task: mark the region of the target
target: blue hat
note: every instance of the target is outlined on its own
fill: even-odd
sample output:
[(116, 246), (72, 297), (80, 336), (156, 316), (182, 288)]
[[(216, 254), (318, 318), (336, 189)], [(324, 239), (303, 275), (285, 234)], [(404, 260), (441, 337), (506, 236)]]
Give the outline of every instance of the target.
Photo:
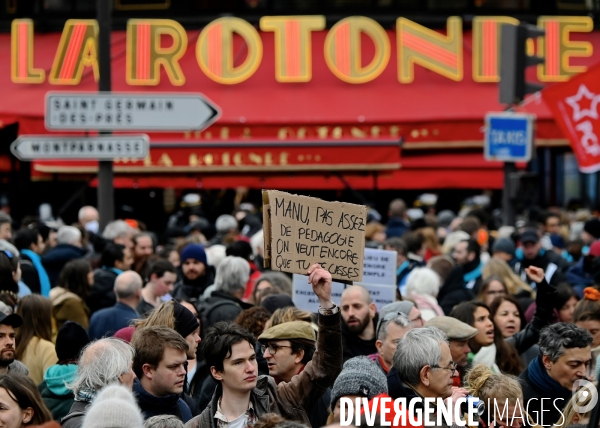
[(565, 249), (566, 247), (565, 241), (563, 237), (560, 235), (553, 234), (549, 236), (553, 247), (555, 247), (561, 249)]
[(193, 259), (201, 262), (207, 265), (207, 258), (206, 253), (203, 246), (196, 244), (191, 244), (186, 246), (181, 253), (180, 258), (182, 263), (188, 259)]

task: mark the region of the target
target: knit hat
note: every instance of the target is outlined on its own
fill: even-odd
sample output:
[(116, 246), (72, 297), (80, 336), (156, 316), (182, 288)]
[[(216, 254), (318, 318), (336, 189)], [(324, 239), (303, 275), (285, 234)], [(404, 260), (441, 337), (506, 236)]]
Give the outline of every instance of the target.
[(514, 242), (509, 238), (500, 238), (495, 241), (492, 249), (492, 253), (503, 252), (501, 253), (506, 253), (514, 257), (516, 249)]
[(144, 419), (134, 397), (132, 392), (125, 387), (120, 385), (109, 385), (102, 389), (96, 397), (88, 409), (83, 421), (82, 428), (144, 428)]
[(553, 234), (551, 235), (550, 236), (550, 240), (552, 244), (552, 246), (560, 249), (564, 249), (566, 248), (566, 244), (564, 239), (561, 235)]
[(266, 309), (271, 313), (274, 313), (277, 309), (289, 307), (293, 307), (295, 306), (291, 297), (287, 295), (283, 294), (278, 294), (276, 295), (270, 295), (266, 297), (262, 300), (260, 305)]
[(344, 364), (341, 372), (335, 381), (331, 393), (331, 409), (333, 409), (340, 398), (345, 396), (352, 395), (365, 397), (369, 400), (377, 395), (388, 392), (387, 379), (383, 372), (377, 366), (374, 361), (365, 356), (360, 356), (347, 360)]
[(181, 253), (180, 258), (182, 263), (188, 259), (193, 259), (201, 262), (207, 265), (207, 258), (206, 253), (203, 246), (196, 244), (191, 244), (186, 246)]
[(60, 328), (57, 335), (55, 348), (59, 363), (73, 361), (77, 361), (83, 348), (90, 343), (90, 339), (85, 329), (80, 324), (71, 321), (67, 321)]
[(592, 219), (587, 221), (584, 225), (584, 231), (591, 235), (596, 239), (600, 239), (600, 220), (599, 220), (595, 218)]
[(129, 327), (125, 327), (121, 329), (114, 333), (113, 337), (117, 338), (128, 343), (130, 343), (135, 332), (135, 327), (131, 326)]
[(201, 326), (200, 325), (198, 319), (190, 310), (176, 301), (174, 301), (174, 307), (175, 329), (181, 336), (185, 338)]
[(438, 215), (438, 225), (441, 227), (448, 227), (456, 217), (456, 215), (450, 210), (442, 210)]

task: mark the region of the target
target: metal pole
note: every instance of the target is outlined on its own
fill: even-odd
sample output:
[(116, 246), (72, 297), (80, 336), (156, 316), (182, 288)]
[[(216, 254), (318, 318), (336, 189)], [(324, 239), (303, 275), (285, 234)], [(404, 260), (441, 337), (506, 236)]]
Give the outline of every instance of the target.
[(516, 171), (515, 163), (511, 162), (504, 162), (504, 184), (502, 206), (503, 204), (503, 221), (504, 225), (514, 226), (515, 222), (515, 212), (513, 204), (511, 200), (511, 193), (512, 182), (510, 178), (511, 174)]
[[(99, 38), (98, 43), (99, 53), (98, 57), (100, 78), (99, 76), (99, 91), (111, 92), (111, 54), (110, 50), (111, 36), (111, 15), (112, 1), (106, 0), (97, 0), (97, 19), (99, 26)], [(106, 225), (114, 219), (114, 199), (113, 176), (113, 161), (99, 161), (97, 202), (100, 219), (100, 230), (103, 230)], [(100, 134), (112, 134), (109, 130)]]

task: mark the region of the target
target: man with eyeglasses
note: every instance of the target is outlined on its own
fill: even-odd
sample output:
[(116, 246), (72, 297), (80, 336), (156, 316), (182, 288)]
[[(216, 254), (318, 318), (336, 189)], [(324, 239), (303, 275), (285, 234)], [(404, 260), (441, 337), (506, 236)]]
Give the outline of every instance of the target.
[(378, 324), (376, 335), (376, 341), (377, 353), (369, 356), (374, 361), (386, 376), (392, 367), (393, 356), (401, 339), (413, 328), (413, 324), (407, 316), (401, 312), (393, 312), (387, 314), (381, 318)]
[[(290, 382), (292, 378), (303, 371), (308, 363), (313, 357), (315, 351), (316, 335), (315, 331), (309, 323), (302, 321), (284, 322), (268, 329), (257, 338), (261, 345), (261, 350), (268, 366), (270, 376), (272, 376), (277, 384), (281, 382)], [(327, 420), (331, 389), (329, 387), (320, 399), (313, 407), (308, 414), (312, 426), (324, 426)]]
[[(221, 428), (232, 428), (253, 426), (257, 419), (268, 413), (275, 413), (289, 420), (302, 422), (307, 425), (311, 422), (308, 414), (327, 388), (331, 386), (341, 371), (342, 365), (342, 351), (340, 326), (341, 318), (339, 308), (331, 301), (332, 285), (332, 275), (317, 264), (313, 264), (306, 273), (319, 302), (318, 327), (319, 325), (317, 350), (302, 372), (292, 377), (290, 381), (275, 383), (271, 376), (259, 376), (255, 348), (255, 338), (251, 333), (236, 324), (221, 322), (215, 323), (207, 329), (204, 339), (203, 354), (211, 374), (219, 383), (209, 405), (199, 416), (194, 418), (186, 424), (186, 428), (214, 427)], [(280, 347), (274, 355), (288, 350)], [(265, 351), (268, 356), (271, 351), (266, 346)], [(283, 345), (284, 341), (278, 342), (272, 341)]]
[(447, 336), (452, 359), (457, 365), (459, 372), (459, 376), (453, 377), (453, 383), (456, 388), (462, 386), (462, 379), (470, 368), (468, 362), (468, 355), (471, 351), (468, 343), (470, 339), (476, 336), (478, 332), (477, 329), (455, 318), (447, 316), (439, 316), (430, 320), (426, 323), (426, 327), (435, 327), (439, 329)]
[[(404, 396), (407, 400), (407, 406), (413, 398), (440, 398), (445, 399), (453, 396), (453, 378), (458, 376), (457, 365), (452, 359), (449, 345), (446, 335), (439, 329), (435, 327), (426, 327), (410, 330), (399, 343), (393, 358), (393, 366), (403, 383)], [(390, 388), (389, 394), (395, 399), (400, 398), (397, 391), (393, 392)], [(433, 415), (429, 419), (436, 420), (437, 416)]]

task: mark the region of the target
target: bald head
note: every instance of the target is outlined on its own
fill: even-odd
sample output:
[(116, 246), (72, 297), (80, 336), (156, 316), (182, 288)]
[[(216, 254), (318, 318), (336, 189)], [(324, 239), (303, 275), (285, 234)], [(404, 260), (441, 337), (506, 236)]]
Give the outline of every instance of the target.
[(371, 299), (370, 294), (366, 288), (360, 285), (352, 285), (344, 290), (342, 293), (342, 302), (344, 301), (344, 297), (349, 298), (350, 296), (360, 298), (366, 306), (372, 303)]
[(137, 272), (129, 270), (131, 271), (126, 271), (118, 275), (115, 281), (114, 287), (114, 291), (118, 301), (124, 299), (128, 299), (139, 295), (141, 289), (143, 285), (143, 281), (140, 275)]

